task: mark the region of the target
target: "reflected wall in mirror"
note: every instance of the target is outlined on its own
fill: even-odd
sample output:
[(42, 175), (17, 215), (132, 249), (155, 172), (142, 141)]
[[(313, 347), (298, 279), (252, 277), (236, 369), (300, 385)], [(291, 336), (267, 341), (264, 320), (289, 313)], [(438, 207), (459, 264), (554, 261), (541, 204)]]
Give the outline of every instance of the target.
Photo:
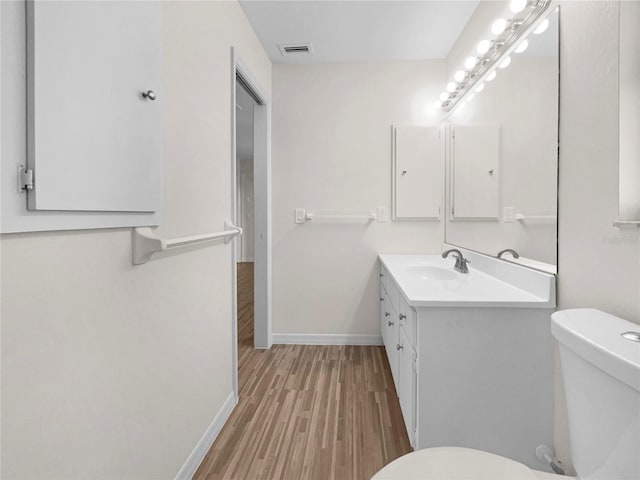
[[(509, 253), (504, 259), (554, 272), (557, 255), (557, 207), (559, 66), (558, 9), (546, 13), (549, 25), (544, 32), (527, 36), (528, 48), (520, 53), (512, 53), (507, 66), (497, 69), (495, 77), (474, 88), (473, 97), (457, 105), (448, 116), (449, 144), (447, 159), (447, 203), (446, 243), (493, 255), (504, 249), (513, 249), (521, 255), (516, 261)], [(466, 215), (460, 208), (461, 204), (483, 206), (478, 215)], [(460, 176), (460, 163), (476, 165), (474, 169), (464, 168), (473, 175)], [(481, 137), (475, 140), (466, 138), (469, 130)], [(457, 133), (465, 130), (465, 140)]]
[(640, 129), (640, 2), (633, 2), (620, 2), (620, 14), (619, 91), (620, 119), (619, 186), (619, 220), (626, 221), (640, 221), (640, 137), (639, 133)]

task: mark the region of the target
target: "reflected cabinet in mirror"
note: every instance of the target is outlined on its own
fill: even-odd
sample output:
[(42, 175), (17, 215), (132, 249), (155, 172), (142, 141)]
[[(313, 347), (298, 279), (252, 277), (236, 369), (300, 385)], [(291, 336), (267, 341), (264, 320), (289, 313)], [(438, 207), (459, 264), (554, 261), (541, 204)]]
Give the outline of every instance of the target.
[[(559, 85), (558, 9), (546, 11), (507, 51), (502, 58), (495, 59), (495, 74), (489, 70), (454, 107), (447, 118), (447, 206), (446, 243), (493, 255), (507, 248), (517, 252), (518, 260), (512, 252), (505, 253), (503, 259), (554, 272), (557, 254), (557, 201)], [(491, 25), (486, 25), (489, 36)]]
[(620, 126), (619, 177), (619, 222), (621, 226), (626, 224), (640, 226), (640, 137), (638, 133), (640, 129), (640, 2), (620, 2), (620, 23), (619, 84)]

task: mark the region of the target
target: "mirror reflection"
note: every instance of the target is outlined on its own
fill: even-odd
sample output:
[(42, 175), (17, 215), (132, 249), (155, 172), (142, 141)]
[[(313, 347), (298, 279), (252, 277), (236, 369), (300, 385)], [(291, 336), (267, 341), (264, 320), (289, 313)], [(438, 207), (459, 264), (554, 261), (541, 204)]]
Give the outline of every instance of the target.
[(555, 271), (557, 252), (558, 94), (559, 82), (558, 43), (558, 13), (556, 9), (548, 15), (549, 25), (543, 32), (532, 32), (527, 38), (528, 46), (522, 51), (510, 54), (510, 61), (501, 61), (495, 76), (490, 75), (485, 82), (474, 87), (473, 97), (457, 105), (447, 118), (448, 137), (447, 160), (447, 196), (446, 243), (493, 255), (507, 249), (502, 258), (549, 271)]
[(620, 135), (619, 172), (619, 220), (629, 222), (640, 221), (640, 155), (640, 140), (638, 133), (640, 126), (640, 2), (620, 2), (620, 52), (619, 63), (620, 67), (619, 76)]

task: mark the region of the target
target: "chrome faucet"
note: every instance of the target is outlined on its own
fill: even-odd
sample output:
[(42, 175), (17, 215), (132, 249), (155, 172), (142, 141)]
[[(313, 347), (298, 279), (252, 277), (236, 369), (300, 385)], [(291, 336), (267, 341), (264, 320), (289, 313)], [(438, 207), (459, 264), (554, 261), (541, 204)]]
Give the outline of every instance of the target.
[(465, 274), (469, 273), (468, 266), (467, 268), (467, 263), (471, 263), (470, 261), (463, 257), (462, 253), (457, 249), (450, 249), (442, 253), (442, 258), (446, 258), (453, 253), (455, 258), (456, 258), (456, 262), (454, 266), (454, 270)]
[(505, 253), (510, 253), (516, 260), (520, 256), (515, 250), (508, 248), (501, 251), (497, 254), (497, 258), (500, 258), (500, 260)]

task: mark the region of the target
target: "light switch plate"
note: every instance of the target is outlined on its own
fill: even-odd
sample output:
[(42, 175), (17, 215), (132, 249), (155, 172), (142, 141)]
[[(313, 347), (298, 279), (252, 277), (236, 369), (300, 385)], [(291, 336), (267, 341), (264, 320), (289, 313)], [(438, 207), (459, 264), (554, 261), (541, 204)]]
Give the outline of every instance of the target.
[(298, 224), (304, 224), (306, 215), (305, 209), (295, 209), (295, 223)]
[(387, 207), (377, 207), (377, 221), (380, 223), (389, 221), (389, 212)]

